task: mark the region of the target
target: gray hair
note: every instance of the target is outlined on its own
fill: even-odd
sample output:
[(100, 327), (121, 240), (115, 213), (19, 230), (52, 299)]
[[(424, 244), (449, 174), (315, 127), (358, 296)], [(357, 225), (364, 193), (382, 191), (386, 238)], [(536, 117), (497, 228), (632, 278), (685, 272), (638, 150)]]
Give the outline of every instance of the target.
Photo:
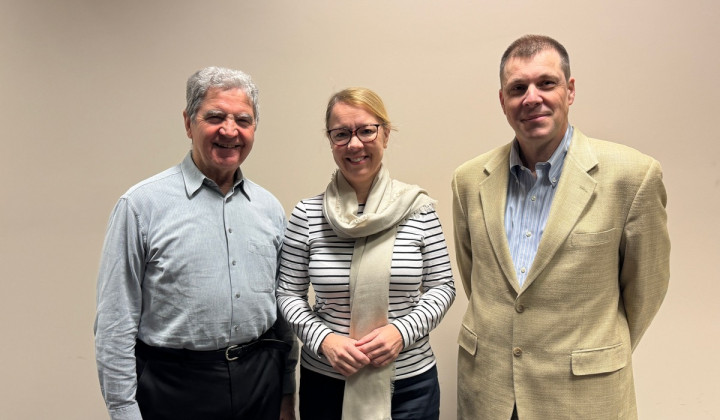
[(219, 67), (207, 67), (198, 71), (189, 77), (187, 81), (186, 96), (187, 104), (185, 110), (191, 121), (195, 119), (197, 112), (206, 96), (207, 92), (210, 88), (218, 88), (222, 90), (227, 90), (235, 88), (241, 89), (252, 103), (255, 123), (259, 121), (258, 89), (253, 82), (250, 76), (242, 71)]

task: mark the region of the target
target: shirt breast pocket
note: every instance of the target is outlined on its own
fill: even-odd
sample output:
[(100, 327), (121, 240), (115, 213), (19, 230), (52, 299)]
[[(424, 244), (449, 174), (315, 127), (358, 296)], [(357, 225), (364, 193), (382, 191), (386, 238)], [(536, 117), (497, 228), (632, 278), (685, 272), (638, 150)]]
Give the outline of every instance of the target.
[(250, 278), (250, 289), (257, 292), (274, 292), (275, 284), (275, 279), (277, 268), (277, 250), (274, 245), (262, 243), (254, 241), (249, 241), (248, 246), (249, 256), (254, 260), (247, 263), (251, 269)]

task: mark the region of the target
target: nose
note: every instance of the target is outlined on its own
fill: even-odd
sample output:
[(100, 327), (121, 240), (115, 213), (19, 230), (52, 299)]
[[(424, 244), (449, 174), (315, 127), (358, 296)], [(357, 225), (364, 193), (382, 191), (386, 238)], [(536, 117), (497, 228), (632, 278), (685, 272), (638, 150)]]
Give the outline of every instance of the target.
[(238, 135), (239, 127), (235, 121), (234, 117), (230, 114), (223, 122), (219, 130), (220, 134), (227, 137), (234, 137)]
[(357, 133), (353, 132), (351, 135), (350, 141), (347, 144), (347, 148), (351, 148), (351, 147), (355, 149), (364, 147), (362, 141), (358, 138)]
[(540, 95), (540, 91), (538, 89), (535, 85), (532, 84), (528, 86), (524, 100), (524, 104), (531, 106), (539, 103), (543, 100)]

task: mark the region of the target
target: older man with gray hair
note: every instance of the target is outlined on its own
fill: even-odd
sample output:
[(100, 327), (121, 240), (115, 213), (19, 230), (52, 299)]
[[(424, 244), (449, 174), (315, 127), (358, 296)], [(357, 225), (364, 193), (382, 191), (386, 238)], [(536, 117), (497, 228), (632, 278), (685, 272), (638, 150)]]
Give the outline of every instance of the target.
[(237, 70), (209, 67), (194, 73), (187, 81), (187, 106), (183, 113), (186, 132), (191, 141), (191, 150), (181, 163), (130, 188), (115, 205), (107, 229), (98, 278), (95, 330), (96, 355), (101, 389), (112, 419), (294, 419), (294, 373), (297, 356), (296, 339), (276, 309), (275, 293), (278, 259), (286, 222), (283, 208), (272, 194), (244, 177), (240, 167), (252, 149), (258, 118), (258, 90), (248, 75)]

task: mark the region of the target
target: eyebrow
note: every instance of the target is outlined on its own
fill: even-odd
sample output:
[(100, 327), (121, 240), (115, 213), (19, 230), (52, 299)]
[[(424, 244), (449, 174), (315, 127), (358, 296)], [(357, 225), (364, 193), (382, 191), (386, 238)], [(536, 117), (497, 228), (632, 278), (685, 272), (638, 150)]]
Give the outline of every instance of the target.
[(203, 115), (205, 118), (210, 117), (223, 116), (232, 115), (236, 118), (245, 118), (254, 119), (254, 118), (251, 113), (244, 112), (239, 114), (235, 114), (229, 113), (219, 109), (211, 109), (206, 111)]
[[(516, 77), (518, 78), (510, 79), (506, 80), (505, 85), (518, 84), (527, 84), (529, 79), (525, 77)], [(558, 77), (557, 75), (550, 73), (542, 73), (535, 79), (544, 80), (550, 79), (555, 80), (564, 80), (564, 77)]]
[(226, 115), (228, 114), (223, 111), (218, 109), (212, 109), (208, 110), (202, 115), (206, 117), (211, 116), (219, 116)]
[[(357, 129), (361, 127), (379, 125), (384, 125), (381, 123), (364, 123), (356, 125), (355, 124), (355, 129)], [(348, 126), (340, 126), (338, 127), (332, 128), (328, 128), (328, 131), (332, 130), (343, 129), (350, 130), (350, 131), (354, 130), (352, 129)]]

